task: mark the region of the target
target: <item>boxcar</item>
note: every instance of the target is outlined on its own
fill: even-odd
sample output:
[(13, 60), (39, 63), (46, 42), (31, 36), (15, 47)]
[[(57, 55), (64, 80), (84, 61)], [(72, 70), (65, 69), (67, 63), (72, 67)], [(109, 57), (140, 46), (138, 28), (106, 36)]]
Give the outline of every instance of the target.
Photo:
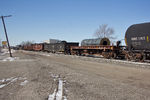
[(30, 45), (25, 45), (24, 44), (23, 49), (26, 50), (32, 51), (33, 49), (33, 45), (32, 44)]

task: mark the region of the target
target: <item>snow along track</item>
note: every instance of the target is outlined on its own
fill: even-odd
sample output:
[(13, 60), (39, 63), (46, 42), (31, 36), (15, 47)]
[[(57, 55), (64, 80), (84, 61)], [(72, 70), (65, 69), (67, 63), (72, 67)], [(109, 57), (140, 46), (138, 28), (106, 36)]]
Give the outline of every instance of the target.
[(64, 81), (60, 78), (60, 76), (52, 74), (51, 73), (51, 77), (55, 78), (54, 79), (54, 81), (58, 80), (57, 84), (57, 88), (54, 90), (53, 94), (51, 94), (49, 95), (48, 100), (67, 100), (66, 96), (63, 96), (63, 85)]

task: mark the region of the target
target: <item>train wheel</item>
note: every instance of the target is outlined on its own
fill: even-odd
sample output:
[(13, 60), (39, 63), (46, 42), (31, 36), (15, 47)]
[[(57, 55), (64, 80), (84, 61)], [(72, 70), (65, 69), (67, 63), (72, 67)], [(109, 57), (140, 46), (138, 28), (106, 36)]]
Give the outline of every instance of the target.
[(142, 56), (140, 60), (142, 62), (144, 62), (146, 59), (146, 55), (144, 54), (142, 54)]
[(129, 54), (125, 54), (125, 59), (128, 61), (130, 61), (130, 57)]
[(102, 56), (107, 59), (110, 59), (111, 57), (109, 52), (102, 52)]
[(112, 56), (113, 59), (116, 59), (117, 58), (117, 54), (115, 53), (113, 53)]
[(128, 61), (135, 60), (135, 58), (133, 54), (132, 53), (128, 53), (125, 55), (125, 59)]
[(76, 55), (81, 56), (81, 53), (78, 51), (77, 50)]

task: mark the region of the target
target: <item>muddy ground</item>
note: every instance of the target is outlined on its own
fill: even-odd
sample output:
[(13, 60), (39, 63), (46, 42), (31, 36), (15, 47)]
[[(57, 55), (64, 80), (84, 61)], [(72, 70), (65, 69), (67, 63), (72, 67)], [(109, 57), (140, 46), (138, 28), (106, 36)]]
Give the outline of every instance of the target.
[(76, 56), (52, 54), (37, 52), (16, 51), (13, 55), (15, 58), (12, 60), (3, 60), (9, 56), (8, 54), (1, 55), (0, 64), (0, 100), (48, 100), (49, 96), (54, 93), (55, 89), (58, 89), (58, 84), (60, 79), (63, 80), (63, 89), (62, 100), (120, 100), (150, 100), (150, 73), (149, 64), (146, 65), (140, 64), (123, 62), (111, 60), (106, 60), (102, 58), (80, 57)]

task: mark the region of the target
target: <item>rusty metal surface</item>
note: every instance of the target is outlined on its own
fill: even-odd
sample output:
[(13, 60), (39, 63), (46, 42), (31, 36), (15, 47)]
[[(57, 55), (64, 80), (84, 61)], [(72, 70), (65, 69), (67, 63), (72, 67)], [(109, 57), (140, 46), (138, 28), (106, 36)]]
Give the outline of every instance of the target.
[(38, 51), (42, 51), (43, 49), (43, 44), (33, 44), (33, 50)]
[(115, 50), (119, 50), (120, 48), (116, 46), (107, 46), (101, 45), (99, 46), (73, 46), (71, 47), (72, 51), (74, 49), (97, 49), (101, 50), (104, 49)]
[(33, 50), (33, 46), (31, 45), (27, 45), (23, 46), (24, 51), (25, 50), (29, 50), (29, 51)]

